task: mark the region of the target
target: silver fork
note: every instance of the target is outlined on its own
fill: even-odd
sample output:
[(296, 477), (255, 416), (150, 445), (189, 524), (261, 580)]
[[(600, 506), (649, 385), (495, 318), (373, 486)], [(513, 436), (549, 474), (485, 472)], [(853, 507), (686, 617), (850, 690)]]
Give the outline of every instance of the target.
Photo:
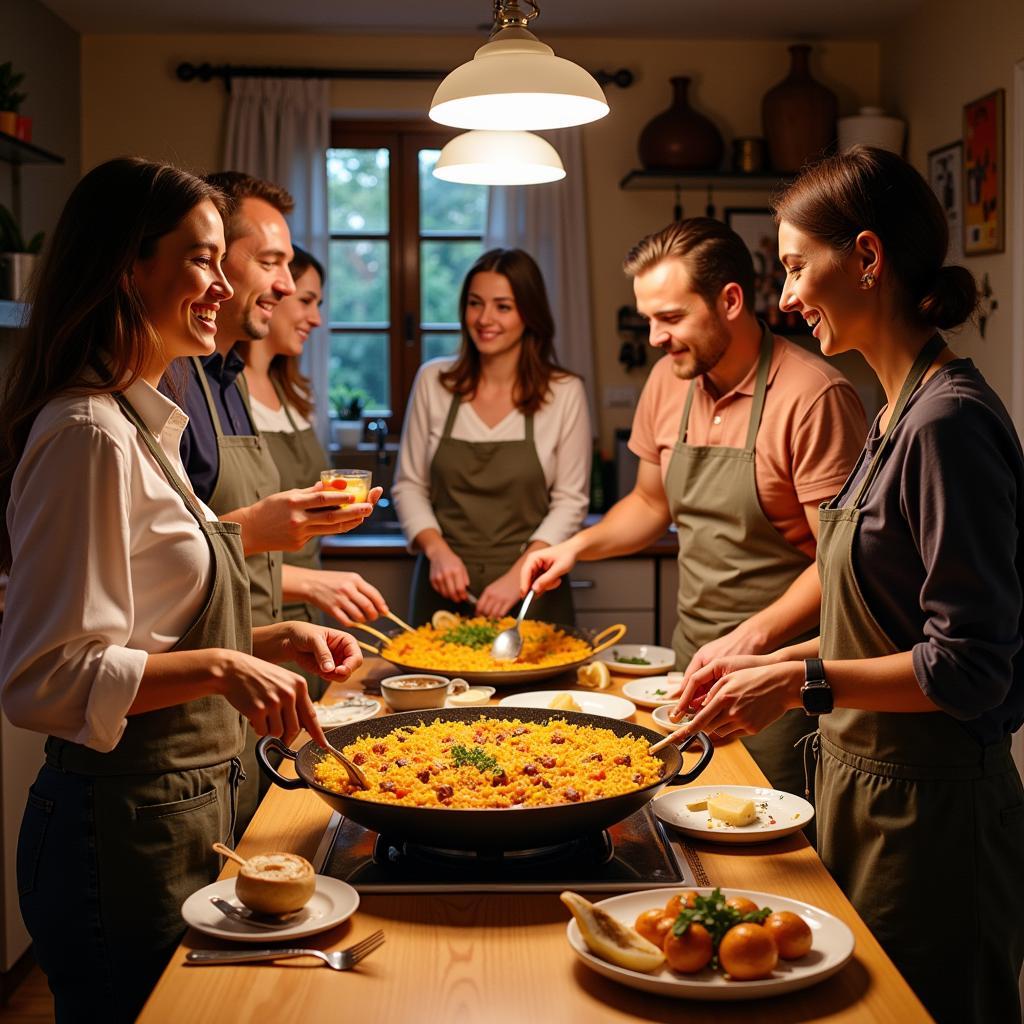
[(309, 948), (295, 948), (240, 950), (193, 950), (186, 955), (186, 963), (195, 965), (230, 964), (270, 961), (305, 956), (317, 957), (334, 970), (341, 971), (350, 969), (381, 946), (385, 941), (383, 931), (378, 930), (363, 940), (343, 950), (330, 952)]

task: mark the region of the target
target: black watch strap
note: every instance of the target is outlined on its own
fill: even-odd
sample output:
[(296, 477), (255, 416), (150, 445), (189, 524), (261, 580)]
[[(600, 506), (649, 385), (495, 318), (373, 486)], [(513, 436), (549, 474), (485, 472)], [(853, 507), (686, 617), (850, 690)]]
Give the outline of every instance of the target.
[(804, 709), (807, 715), (814, 716), (830, 713), (833, 709), (833, 696), (831, 687), (826, 679), (822, 660), (818, 658), (805, 659), (805, 681), (801, 691), (801, 696)]

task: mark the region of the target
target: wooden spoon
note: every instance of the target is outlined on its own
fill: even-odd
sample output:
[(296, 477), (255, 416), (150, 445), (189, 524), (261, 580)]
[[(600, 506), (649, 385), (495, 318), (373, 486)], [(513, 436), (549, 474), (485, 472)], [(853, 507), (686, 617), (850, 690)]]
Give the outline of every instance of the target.
[(212, 846), (213, 850), (234, 861), (243, 867), (248, 866), (248, 861), (240, 856), (236, 852), (219, 842), (215, 842)]

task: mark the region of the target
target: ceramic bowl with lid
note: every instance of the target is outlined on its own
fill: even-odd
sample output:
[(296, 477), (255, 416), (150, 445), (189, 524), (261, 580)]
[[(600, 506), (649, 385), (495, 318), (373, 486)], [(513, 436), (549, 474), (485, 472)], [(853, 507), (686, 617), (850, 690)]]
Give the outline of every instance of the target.
[(394, 711), (409, 711), (440, 708), (444, 707), (446, 698), (451, 694), (461, 693), (468, 689), (468, 684), (462, 679), (451, 680), (442, 676), (416, 672), (384, 678), (381, 682), (381, 693)]

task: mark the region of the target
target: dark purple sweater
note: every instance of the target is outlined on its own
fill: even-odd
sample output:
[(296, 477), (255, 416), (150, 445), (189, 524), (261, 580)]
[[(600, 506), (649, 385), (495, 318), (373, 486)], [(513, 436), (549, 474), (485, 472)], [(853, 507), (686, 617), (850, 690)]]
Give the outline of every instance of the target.
[[(855, 575), (873, 615), (900, 651), (912, 651), (915, 674), (924, 693), (984, 744), (997, 742), (1024, 723), (1024, 457), (1014, 426), (1001, 401), (969, 359), (957, 359), (944, 366), (914, 394), (892, 436), (888, 452), (862, 503), (862, 517), (853, 552)], [(881, 438), (876, 417), (864, 451), (837, 504), (848, 505)]]

